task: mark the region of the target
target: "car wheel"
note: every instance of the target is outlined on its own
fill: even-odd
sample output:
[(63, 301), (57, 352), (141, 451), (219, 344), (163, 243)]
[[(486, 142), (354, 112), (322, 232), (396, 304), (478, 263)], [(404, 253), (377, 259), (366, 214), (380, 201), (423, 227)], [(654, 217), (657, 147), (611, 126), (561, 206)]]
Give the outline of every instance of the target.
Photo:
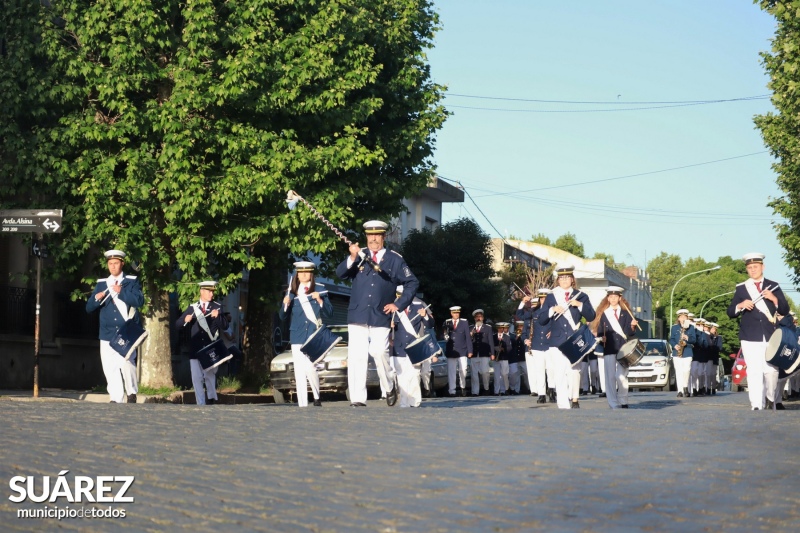
[(286, 399), (284, 393), (281, 391), (277, 389), (273, 389), (273, 397), (276, 404), (282, 404), (286, 403)]
[(676, 377), (674, 369), (674, 367), (670, 368), (670, 372), (668, 380), (668, 390), (671, 391), (677, 391), (677, 384)]

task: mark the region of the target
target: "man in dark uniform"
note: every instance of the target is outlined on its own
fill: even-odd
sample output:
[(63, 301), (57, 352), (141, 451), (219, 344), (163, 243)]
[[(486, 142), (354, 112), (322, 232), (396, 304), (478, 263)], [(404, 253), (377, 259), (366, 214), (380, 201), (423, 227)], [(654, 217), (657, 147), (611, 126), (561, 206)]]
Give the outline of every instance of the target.
[(456, 377), (457, 375), (462, 397), (466, 395), (466, 374), (467, 360), (473, 356), (473, 345), (467, 320), (460, 318), (461, 306), (456, 306), (450, 306), (451, 318), (446, 320), (443, 326), (446, 343), (445, 355), (448, 363), (448, 396), (456, 396)]
[[(350, 256), (337, 267), (336, 272), (341, 279), (353, 281), (348, 311), (348, 385), (352, 407), (366, 407), (367, 392), (366, 383), (369, 356), (373, 357), (382, 388), (386, 393), (387, 405), (392, 406), (396, 404), (398, 396), (395, 373), (390, 364), (389, 343), (390, 324), (394, 312), (403, 311), (412, 301), (418, 289), (419, 283), (399, 253), (384, 248), (385, 233), (388, 227), (386, 223), (373, 220), (364, 224), (368, 247), (362, 250), (357, 243), (349, 247)], [(398, 285), (404, 286), (404, 292), (395, 301), (395, 292)]]
[(494, 396), (503, 396), (508, 392), (510, 387), (509, 378), (509, 359), (512, 353), (512, 339), (509, 333), (509, 323), (505, 322), (497, 322), (497, 329), (498, 341), (496, 344), (497, 355), (493, 358), (494, 378)]
[(776, 327), (776, 313), (785, 316), (791, 312), (788, 303), (782, 291), (776, 282), (764, 278), (763, 271), (764, 253), (748, 253), (743, 256), (749, 279), (737, 285), (730, 305), (727, 310), (728, 316), (732, 318), (740, 317), (740, 330), (739, 335), (742, 351), (747, 367), (748, 391), (752, 410), (759, 410), (766, 406), (773, 409), (776, 398), (778, 377), (778, 369), (766, 362), (766, 350), (768, 341)]
[(706, 364), (710, 359), (709, 345), (710, 340), (705, 328), (706, 321), (702, 318), (696, 318), (694, 322), (696, 333), (696, 341), (694, 345), (693, 356), (691, 367), (690, 387), (691, 393), (694, 397), (705, 396), (705, 380)]
[[(101, 363), (107, 382), (107, 389), (111, 403), (123, 403), (123, 399), (130, 403), (136, 403), (138, 388), (136, 373), (136, 360), (135, 355), (126, 360), (110, 346), (110, 341), (116, 337), (120, 328), (128, 319), (139, 321), (138, 308), (144, 304), (143, 292), (136, 276), (122, 274), (126, 254), (119, 250), (109, 250), (104, 254), (109, 272), (108, 278), (99, 280), (86, 305), (87, 314), (100, 308), (100, 326), (99, 331)], [(125, 391), (126, 387), (128, 393), (126, 398)]]
[(190, 367), (195, 396), (197, 405), (214, 405), (218, 398), (216, 390), (216, 375), (218, 367), (204, 369), (202, 363), (198, 358), (198, 352), (220, 339), (222, 334), (228, 327), (228, 323), (220, 303), (213, 301), (214, 293), (217, 285), (217, 281), (204, 281), (199, 283), (200, 296), (198, 301), (188, 306), (182, 315), (175, 321), (175, 328), (179, 331), (191, 324), (190, 335)]
[(475, 323), (470, 332), (472, 337), (473, 348), (473, 355), (470, 359), (471, 377), (471, 396), (485, 395), (489, 395), (489, 363), (490, 357), (494, 355), (494, 347), (493, 332), (491, 326), (484, 323), (484, 314), (482, 309), (478, 309), (473, 312)]

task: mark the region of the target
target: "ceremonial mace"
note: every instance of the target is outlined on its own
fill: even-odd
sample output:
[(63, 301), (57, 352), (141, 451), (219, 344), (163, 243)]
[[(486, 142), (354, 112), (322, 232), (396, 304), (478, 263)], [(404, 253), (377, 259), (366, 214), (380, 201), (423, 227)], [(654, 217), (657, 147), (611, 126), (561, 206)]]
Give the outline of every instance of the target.
[[(336, 227), (320, 213), (304, 198), (292, 190), (288, 190), (286, 201), (290, 210), (294, 210), (300, 200), (312, 211), (312, 213), (334, 232), (338, 238), (350, 246), (354, 244)], [(369, 264), (375, 271), (380, 272), (382, 271), (379, 265), (367, 254), (365, 254), (363, 250), (359, 250), (358, 255), (360, 259), (358, 266), (359, 270), (363, 270), (365, 262)]]

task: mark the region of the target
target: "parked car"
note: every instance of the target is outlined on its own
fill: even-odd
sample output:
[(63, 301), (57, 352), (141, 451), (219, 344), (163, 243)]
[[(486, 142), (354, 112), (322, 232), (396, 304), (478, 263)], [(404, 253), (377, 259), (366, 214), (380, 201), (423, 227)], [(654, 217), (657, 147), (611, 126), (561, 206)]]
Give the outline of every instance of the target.
[[(326, 392), (345, 393), (349, 401), (347, 373), (348, 339), (348, 330), (346, 325), (334, 325), (329, 327), (341, 340), (325, 358), (322, 362), (316, 364), (320, 382), (320, 392)], [(275, 357), (270, 364), (270, 372), (274, 398), (276, 403), (284, 403), (297, 393), (297, 386), (294, 373), (291, 350), (288, 349)], [(431, 368), (434, 379), (433, 389), (438, 392), (447, 391), (447, 366), (446, 359), (441, 355), (436, 362), (432, 363)], [(367, 381), (368, 398), (373, 399), (381, 398), (380, 382), (374, 362), (371, 357), (368, 364)], [(311, 390), (306, 384), (306, 392)]]
[(731, 372), (731, 391), (738, 392), (746, 389), (747, 385), (747, 366), (740, 348), (736, 354), (731, 354), (731, 357), (734, 361)]
[(660, 339), (641, 339), (644, 349), (644, 355), (638, 363), (630, 367), (628, 373), (629, 389), (635, 389), (650, 388), (655, 389), (676, 391), (677, 386), (672, 354), (672, 348), (666, 340)]

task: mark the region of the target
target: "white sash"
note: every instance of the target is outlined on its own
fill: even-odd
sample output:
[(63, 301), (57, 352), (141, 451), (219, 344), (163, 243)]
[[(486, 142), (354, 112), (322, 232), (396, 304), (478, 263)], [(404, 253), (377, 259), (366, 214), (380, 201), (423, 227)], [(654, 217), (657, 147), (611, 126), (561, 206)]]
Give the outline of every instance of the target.
[[(756, 308), (765, 315), (773, 325), (776, 321), (776, 317), (770, 313), (763, 296), (755, 305)], [(745, 283), (745, 287), (751, 300), (755, 300), (761, 296), (755, 286), (755, 282), (750, 278)], [(766, 278), (762, 282), (762, 290), (766, 290)], [(775, 287), (770, 288), (770, 291), (778, 287), (776, 283)]]
[[(194, 309), (194, 313), (198, 321), (199, 326), (203, 329), (212, 340), (216, 341), (219, 335), (219, 330), (213, 336), (211, 333), (210, 328), (201, 308), (200, 302), (193, 304)], [(212, 302), (208, 302), (209, 309)]]
[[(566, 308), (566, 310), (561, 316), (565, 317), (574, 332), (578, 329), (579, 325), (576, 324), (572, 316), (571, 311), (571, 306), (566, 303), (562, 306)], [(557, 288), (552, 291), (555, 293), (558, 291), (556, 298), (557, 305), (562, 305), (557, 299), (565, 299), (566, 291), (558, 286)], [(571, 290), (570, 294), (573, 299), (574, 297), (581, 292), (578, 290)]]
[(396, 313), (400, 322), (403, 326), (407, 333), (417, 338), (419, 338), (407, 314), (403, 311), (398, 311)]
[(296, 299), (300, 304), (307, 319), (318, 327), (321, 326), (321, 321), (316, 315), (310, 303), (309, 295), (305, 294), (297, 294)]
[[(131, 318), (128, 316), (129, 310), (127, 305), (119, 297), (119, 293), (112, 291), (110, 283), (113, 283), (117, 281), (116, 279), (110, 277), (105, 280), (107, 285), (107, 289), (111, 297), (121, 316), (127, 320)], [(120, 280), (120, 287), (122, 283)]]
[[(604, 314), (608, 320), (613, 330), (618, 334), (624, 339), (628, 336), (623, 332), (621, 325), (618, 320), (614, 315), (614, 310), (609, 307), (604, 312)], [(620, 314), (623, 309), (619, 309)]]

